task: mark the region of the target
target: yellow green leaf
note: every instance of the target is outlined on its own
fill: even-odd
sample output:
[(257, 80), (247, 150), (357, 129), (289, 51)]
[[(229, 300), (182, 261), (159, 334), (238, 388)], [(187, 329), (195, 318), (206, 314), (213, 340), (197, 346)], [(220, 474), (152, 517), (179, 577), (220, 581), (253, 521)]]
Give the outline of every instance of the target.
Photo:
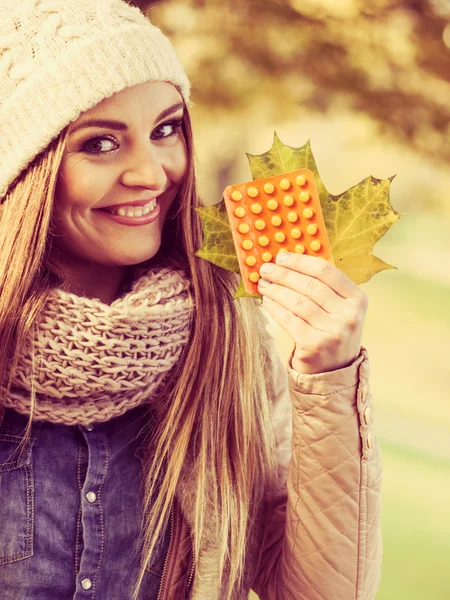
[[(379, 271), (395, 268), (372, 254), (374, 245), (402, 215), (394, 210), (390, 202), (389, 194), (392, 178), (384, 180), (368, 177), (342, 194), (332, 195), (326, 189), (319, 174), (309, 141), (304, 146), (297, 148), (289, 146), (280, 141), (275, 131), (272, 149), (260, 155), (247, 154), (253, 180), (257, 180), (305, 168), (310, 169), (314, 174), (332, 251), (336, 266), (357, 284), (365, 283)], [(204, 243), (196, 255), (233, 272), (240, 271), (224, 201), (213, 206), (196, 209), (201, 216), (204, 233)], [(252, 295), (246, 293), (241, 280), (234, 298), (243, 297), (261, 298), (260, 294)]]
[(214, 205), (206, 207), (195, 207), (201, 218), (204, 236), (203, 244), (200, 249), (195, 252), (195, 255), (205, 259), (216, 265), (233, 272), (239, 273), (239, 264), (235, 249), (231, 231), (224, 201)]
[(372, 177), (368, 177), (342, 194), (336, 196), (330, 195), (325, 199), (321, 200), (321, 204), (334, 259), (336, 266), (357, 284), (365, 283), (378, 272), (395, 268), (372, 254), (374, 245), (402, 215), (394, 210), (389, 199), (390, 184), (393, 178), (382, 180)]

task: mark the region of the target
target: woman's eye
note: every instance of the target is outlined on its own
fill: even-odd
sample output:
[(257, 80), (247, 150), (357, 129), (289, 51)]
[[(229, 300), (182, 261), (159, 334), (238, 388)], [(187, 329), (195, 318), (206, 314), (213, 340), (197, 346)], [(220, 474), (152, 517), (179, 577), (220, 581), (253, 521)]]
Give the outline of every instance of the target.
[(152, 136), (153, 139), (166, 139), (178, 134), (181, 129), (182, 125), (182, 118), (165, 122), (156, 128), (153, 133)]
[(85, 143), (82, 148), (82, 151), (90, 154), (94, 154), (98, 155), (101, 154), (105, 154), (112, 151), (117, 148), (108, 148), (108, 144), (104, 145), (105, 141), (110, 144), (114, 144), (115, 140), (106, 136), (99, 137), (93, 138)]

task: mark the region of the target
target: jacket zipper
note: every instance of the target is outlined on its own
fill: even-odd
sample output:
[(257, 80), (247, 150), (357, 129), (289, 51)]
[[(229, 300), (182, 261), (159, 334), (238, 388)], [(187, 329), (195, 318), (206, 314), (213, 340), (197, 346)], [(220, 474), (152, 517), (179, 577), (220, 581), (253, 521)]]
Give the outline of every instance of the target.
[(193, 577), (195, 570), (196, 557), (195, 556), (195, 550), (194, 541), (191, 528), (188, 523), (189, 536), (190, 534), (192, 550), (193, 557), (191, 571), (190, 571), (187, 584), (187, 588), (189, 589), (192, 583)]
[(169, 545), (165, 561), (161, 578), (161, 581), (157, 598), (157, 600), (161, 600), (164, 584), (167, 573), (167, 568), (170, 556), (172, 550), (174, 531), (174, 505), (175, 501), (173, 501), (171, 506), (170, 527), (170, 538)]

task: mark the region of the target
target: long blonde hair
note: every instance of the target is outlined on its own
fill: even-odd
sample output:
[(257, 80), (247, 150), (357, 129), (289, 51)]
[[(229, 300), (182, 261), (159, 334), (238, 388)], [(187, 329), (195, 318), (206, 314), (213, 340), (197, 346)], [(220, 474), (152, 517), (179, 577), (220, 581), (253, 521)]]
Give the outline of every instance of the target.
[[(152, 449), (145, 457), (143, 529), (143, 561), (133, 600), (135, 600), (153, 551), (169, 518), (182, 468), (189, 454), (194, 460), (195, 522), (192, 532), (194, 555), (198, 556), (202, 544), (207, 500), (215, 507), (215, 528), (219, 562), (217, 587), (230, 599), (240, 589), (243, 579), (248, 529), (255, 510), (271, 483), (275, 468), (275, 451), (270, 415), (270, 377), (267, 373), (267, 358), (254, 299), (232, 300), (239, 279), (236, 275), (195, 256), (195, 251), (202, 245), (203, 235), (200, 219), (193, 207), (202, 205), (196, 191), (194, 156), (190, 118), (186, 109), (183, 128), (188, 154), (187, 174), (164, 226), (160, 250), (149, 263), (169, 265), (184, 269), (190, 279), (194, 310), (190, 339), (166, 389), (152, 406), (155, 418), (148, 441)], [(0, 406), (8, 392), (15, 365), (23, 343), (45, 303), (48, 291), (61, 282), (49, 265), (49, 250), (51, 243), (51, 218), (56, 181), (67, 140), (67, 127), (28, 167), (10, 188), (0, 212)], [(32, 414), (25, 433), (31, 430)]]

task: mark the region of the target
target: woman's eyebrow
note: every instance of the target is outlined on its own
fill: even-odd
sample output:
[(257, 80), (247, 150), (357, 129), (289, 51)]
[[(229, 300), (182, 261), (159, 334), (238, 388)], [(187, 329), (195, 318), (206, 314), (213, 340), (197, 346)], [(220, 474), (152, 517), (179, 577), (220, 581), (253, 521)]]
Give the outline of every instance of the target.
[[(124, 131), (128, 130), (127, 124), (121, 121), (110, 119), (103, 119), (90, 118), (81, 121), (70, 130), (70, 135), (83, 128), (92, 127), (101, 127)], [(185, 106), (183, 102), (179, 102), (165, 109), (157, 116), (156, 121), (158, 121), (172, 114)]]

